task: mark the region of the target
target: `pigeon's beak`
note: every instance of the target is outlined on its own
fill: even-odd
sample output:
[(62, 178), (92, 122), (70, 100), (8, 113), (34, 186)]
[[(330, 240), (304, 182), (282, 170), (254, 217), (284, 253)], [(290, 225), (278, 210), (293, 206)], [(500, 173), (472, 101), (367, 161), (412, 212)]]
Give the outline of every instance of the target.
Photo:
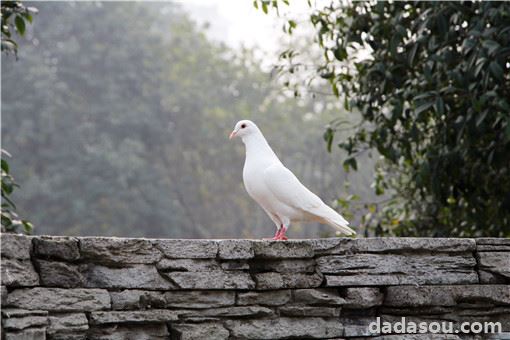
[(236, 130), (232, 131), (229, 137), (230, 141), (231, 140), (236, 136), (236, 131), (234, 131)]

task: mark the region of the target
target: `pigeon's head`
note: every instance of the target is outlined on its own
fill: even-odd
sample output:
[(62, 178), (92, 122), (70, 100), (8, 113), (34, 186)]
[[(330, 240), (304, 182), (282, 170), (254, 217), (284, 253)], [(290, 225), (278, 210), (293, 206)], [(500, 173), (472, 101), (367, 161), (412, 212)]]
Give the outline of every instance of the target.
[(235, 126), (233, 131), (231, 133), (229, 138), (232, 139), (236, 137), (239, 137), (243, 139), (243, 138), (255, 133), (259, 133), (259, 130), (255, 123), (249, 120), (242, 120), (238, 122), (237, 122)]

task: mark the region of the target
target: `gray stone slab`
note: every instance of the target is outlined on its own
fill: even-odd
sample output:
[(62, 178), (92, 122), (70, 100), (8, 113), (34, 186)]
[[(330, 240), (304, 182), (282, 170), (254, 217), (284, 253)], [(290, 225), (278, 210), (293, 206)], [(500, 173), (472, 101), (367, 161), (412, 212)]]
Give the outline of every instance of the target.
[(311, 317), (307, 318), (294, 318), (282, 317), (277, 319), (239, 320), (230, 320), (226, 321), (226, 327), (230, 329), (232, 337), (252, 339), (276, 339), (299, 338), (331, 338), (338, 337), (343, 335), (343, 325), (336, 319), (328, 319)]
[(223, 327), (223, 325), (216, 323), (199, 323), (197, 324), (191, 323), (187, 324), (172, 324), (172, 334), (176, 334), (180, 340), (196, 340), (200, 339), (217, 340), (224, 340), (229, 339), (229, 331)]
[(154, 240), (155, 246), (163, 252), (166, 257), (171, 258), (189, 259), (204, 258), (216, 258), (218, 251), (218, 242), (211, 240), (195, 240), (173, 239), (167, 239), (163, 240)]
[(384, 237), (380, 238), (360, 238), (356, 239), (348, 238), (338, 238), (320, 239), (312, 241), (315, 252), (320, 255), (335, 254), (372, 253), (394, 253), (398, 254), (405, 253), (448, 253), (471, 252), (476, 249), (476, 244), (474, 239), (458, 238), (412, 238), (390, 237)]
[(32, 327), (42, 327), (48, 325), (48, 312), (41, 310), (34, 310), (16, 309), (2, 308), (2, 325), (4, 329), (11, 331), (17, 331)]
[(503, 251), (510, 252), (510, 238), (478, 238), (477, 240), (476, 238), (477, 251)]
[(345, 289), (345, 298), (346, 302), (343, 306), (344, 308), (359, 309), (366, 309), (382, 305), (384, 299), (384, 295), (379, 288), (355, 287)]
[(284, 306), (279, 308), (280, 315), (285, 316), (313, 317), (338, 317), (340, 314), (341, 308), (327, 307), (321, 307), (299, 306)]
[(110, 297), (107, 291), (102, 289), (75, 289), (45, 288), (38, 287), (29, 289), (17, 289), (9, 293), (7, 300), (7, 305), (18, 308), (33, 310), (43, 310), (63, 312), (72, 311), (90, 311), (108, 309), (110, 308)]
[(324, 256), (317, 259), (318, 270), (326, 275), (326, 286), (352, 286), (430, 284), (455, 284), (478, 283), (478, 276), (474, 269), (476, 262), (473, 256), (461, 254), (455, 255), (407, 255), (385, 254), (354, 254), (352, 255), (342, 255)]
[(32, 237), (30, 237), (23, 235), (8, 233), (0, 233), (0, 237), (1, 247), (0, 252), (2, 257), (13, 259), (27, 260), (30, 259), (30, 253), (32, 246)]
[(250, 259), (254, 257), (254, 251), (252, 245), (252, 241), (246, 240), (219, 240), (219, 250), (218, 257), (221, 259), (235, 260), (240, 259)]
[(147, 324), (131, 325), (127, 324), (115, 325), (102, 325), (91, 327), (87, 335), (87, 340), (165, 340), (169, 339), (169, 333), (166, 324), (162, 323), (157, 323), (153, 324)]
[(152, 264), (158, 262), (162, 257), (162, 253), (154, 245), (155, 240), (143, 239), (119, 238), (112, 238), (89, 237), (85, 238), (80, 238), (80, 252), (84, 260), (102, 264)]
[(39, 270), (41, 285), (48, 287), (76, 288), (85, 286), (85, 278), (82, 274), (78, 265), (71, 264), (63, 262), (51, 261), (37, 259), (35, 262)]
[(177, 285), (180, 289), (251, 289), (255, 288), (255, 284), (250, 275), (244, 272), (222, 271), (204, 271), (200, 272), (174, 272), (162, 273), (168, 278)]
[(154, 265), (141, 265), (132, 265), (121, 268), (112, 268), (100, 265), (90, 265), (82, 269), (82, 272), (85, 278), (85, 286), (91, 288), (115, 288), (148, 289), (173, 289), (177, 287), (163, 277), (162, 277)]
[(254, 274), (254, 278), (256, 282), (256, 289), (268, 289), (272, 290), (275, 289), (298, 288), (312, 288), (321, 286), (323, 279), (322, 275), (315, 273), (311, 274), (301, 273), (282, 273), (269, 272), (265, 273), (260, 273)]
[(314, 250), (310, 241), (295, 240), (283, 241), (276, 241), (260, 240), (258, 241), (253, 241), (253, 247), (256, 258), (278, 259), (293, 258), (312, 258), (314, 255)]
[(28, 328), (21, 331), (13, 332), (5, 332), (5, 340), (45, 340), (46, 338), (46, 330), (43, 326), (43, 328)]
[(214, 259), (169, 259), (165, 258), (158, 262), (156, 266), (158, 270), (167, 271), (188, 271), (192, 272), (211, 271), (221, 270), (220, 264)]
[(257, 272), (268, 272), (291, 273), (314, 273), (316, 269), (316, 264), (314, 259), (295, 259), (273, 260), (265, 259), (267, 260), (262, 260), (251, 262), (250, 265), (251, 270)]
[(238, 293), (237, 298), (237, 305), (257, 305), (274, 306), (278, 306), (283, 305), (287, 303), (291, 300), (291, 290), (275, 290), (273, 291), (253, 291), (242, 293)]
[[(510, 282), (510, 252), (477, 252), (478, 260), (478, 269), (482, 271), (491, 275), (490, 277), (496, 276), (496, 278), (500, 277), (506, 281)], [(481, 283), (492, 283), (495, 281), (487, 276), (489, 275), (484, 276), (480, 275)]]
[(252, 317), (250, 318), (263, 317), (274, 316), (275, 314), (273, 310), (269, 308), (257, 306), (243, 306), (239, 307), (234, 307), (211, 308), (207, 309), (200, 309), (184, 311), (179, 311), (179, 318), (200, 317), (230, 317), (234, 318), (241, 317)]
[(92, 312), (90, 315), (90, 321), (92, 325), (105, 324), (134, 323), (157, 323), (174, 321), (178, 320), (179, 311), (160, 309), (150, 309), (152, 310), (138, 311), (104, 311)]
[(33, 238), (33, 242), (34, 252), (35, 256), (42, 258), (47, 258), (58, 259), (67, 261), (71, 261), (78, 260), (80, 256), (78, 244), (78, 239), (73, 237), (55, 237), (41, 236)]
[(39, 277), (32, 264), (31, 260), (26, 260), (10, 259), (2, 258), (1, 263), (1, 284), (10, 287), (24, 287), (37, 286), (39, 283)]
[(58, 313), (60, 314), (49, 315), (49, 325), (47, 329), (47, 332), (50, 338), (76, 338), (85, 338), (86, 332), (89, 328), (88, 324), (88, 320), (85, 313)]
[(210, 290), (196, 291), (172, 291), (164, 292), (137, 290), (125, 290), (120, 292), (110, 292), (112, 301), (112, 308), (116, 310), (127, 309), (169, 308), (210, 308), (226, 306), (233, 306), (235, 303), (235, 292), (231, 291), (214, 291)]
[(346, 303), (345, 299), (341, 297), (336, 289), (321, 288), (319, 289), (298, 289), (293, 291), (294, 299), (294, 303), (316, 306), (316, 305), (320, 306), (324, 305), (329, 306), (342, 306)]
[(423, 286), (419, 287), (413, 286), (389, 287), (386, 290), (386, 295), (384, 303), (385, 306), (402, 307), (445, 306), (453, 306), (461, 304), (465, 304), (469, 305), (476, 304), (480, 304), (484, 306), (510, 305), (510, 285), (460, 285), (456, 286)]

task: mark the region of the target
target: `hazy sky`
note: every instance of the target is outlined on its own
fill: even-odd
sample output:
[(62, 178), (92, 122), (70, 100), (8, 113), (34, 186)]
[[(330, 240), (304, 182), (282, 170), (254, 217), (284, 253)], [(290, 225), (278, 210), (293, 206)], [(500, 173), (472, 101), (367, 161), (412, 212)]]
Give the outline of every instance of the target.
[[(255, 9), (251, 0), (187, 0), (185, 1), (178, 1), (192, 16), (195, 20), (201, 23), (208, 22), (210, 25), (210, 36), (216, 40), (220, 40), (233, 47), (245, 46), (250, 47), (259, 47), (263, 50), (269, 52), (278, 52), (280, 39), (285, 35), (282, 31), (282, 19), (277, 17), (277, 15), (271, 11), (266, 15), (260, 10)], [(289, 12), (293, 16), (300, 13), (303, 13), (306, 8), (306, 0), (298, 3), (296, 2), (290, 7), (283, 5), (281, 14)]]

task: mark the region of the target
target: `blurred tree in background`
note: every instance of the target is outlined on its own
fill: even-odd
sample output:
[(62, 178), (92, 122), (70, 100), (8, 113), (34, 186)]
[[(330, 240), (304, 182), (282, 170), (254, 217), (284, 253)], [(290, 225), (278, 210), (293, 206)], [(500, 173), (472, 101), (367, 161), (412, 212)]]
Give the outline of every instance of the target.
[[(5, 59), (2, 66), (2, 91), (2, 142), (15, 156), (11, 165), (24, 189), (15, 195), (19, 207), (37, 226), (37, 233), (49, 234), (166, 237), (259, 237), (273, 233), (272, 223), (245, 192), (242, 182), (243, 145), (228, 142), (228, 134), (237, 120), (244, 118), (255, 119), (285, 163), (328, 202), (336, 198), (343, 189), (337, 165), (322, 146), (321, 132), (327, 122), (338, 116), (338, 108), (323, 99), (298, 101), (281, 94), (250, 50), (238, 51), (210, 41), (199, 27), (174, 3), (37, 2), (39, 13), (34, 31), (27, 32), (27, 38), (19, 52), (19, 61)], [(292, 235), (304, 237), (332, 232), (328, 226), (303, 228), (296, 226)], [(371, 175), (368, 171), (351, 180), (353, 186), (367, 189)]]
[[(312, 8), (308, 20), (314, 27), (316, 45), (322, 49), (322, 61), (313, 74), (330, 82), (333, 93), (341, 99), (346, 109), (361, 113), (362, 119), (351, 136), (337, 145), (350, 155), (344, 162), (344, 167), (357, 169), (356, 157), (366, 149), (376, 149), (382, 158), (377, 167), (374, 186), (377, 194), (389, 193), (392, 198), (382, 209), (373, 227), (377, 232), (406, 236), (510, 236), (510, 3), (506, 2), (334, 2), (322, 8)], [(292, 49), (282, 52), (283, 64), (278, 71), (289, 74), (300, 74), (306, 71), (301, 63), (293, 60), (298, 53)], [(339, 119), (324, 134), (330, 148), (334, 139), (343, 140), (336, 134), (346, 119)], [(272, 7), (278, 8), (278, 1), (258, 1), (254, 4), (266, 12)], [(289, 18), (284, 30), (291, 35), (299, 25), (298, 20)]]
[[(26, 7), (19, 1), (1, 1), (1, 50), (5, 55), (12, 54), (17, 55), (18, 46), (14, 38), (14, 32), (20, 36), (25, 34), (27, 23), (32, 23), (34, 13), (38, 13), (36, 7)], [(20, 227), (26, 233), (31, 233), (33, 226), (29, 221), (19, 217), (16, 211), (16, 206), (12, 200), (11, 196), (14, 190), (18, 185), (12, 176), (7, 158), (12, 156), (7, 151), (1, 148), (1, 196), (2, 200), (1, 207), (1, 219), (2, 231), (17, 232)], [(10, 86), (4, 82), (4, 86)]]

